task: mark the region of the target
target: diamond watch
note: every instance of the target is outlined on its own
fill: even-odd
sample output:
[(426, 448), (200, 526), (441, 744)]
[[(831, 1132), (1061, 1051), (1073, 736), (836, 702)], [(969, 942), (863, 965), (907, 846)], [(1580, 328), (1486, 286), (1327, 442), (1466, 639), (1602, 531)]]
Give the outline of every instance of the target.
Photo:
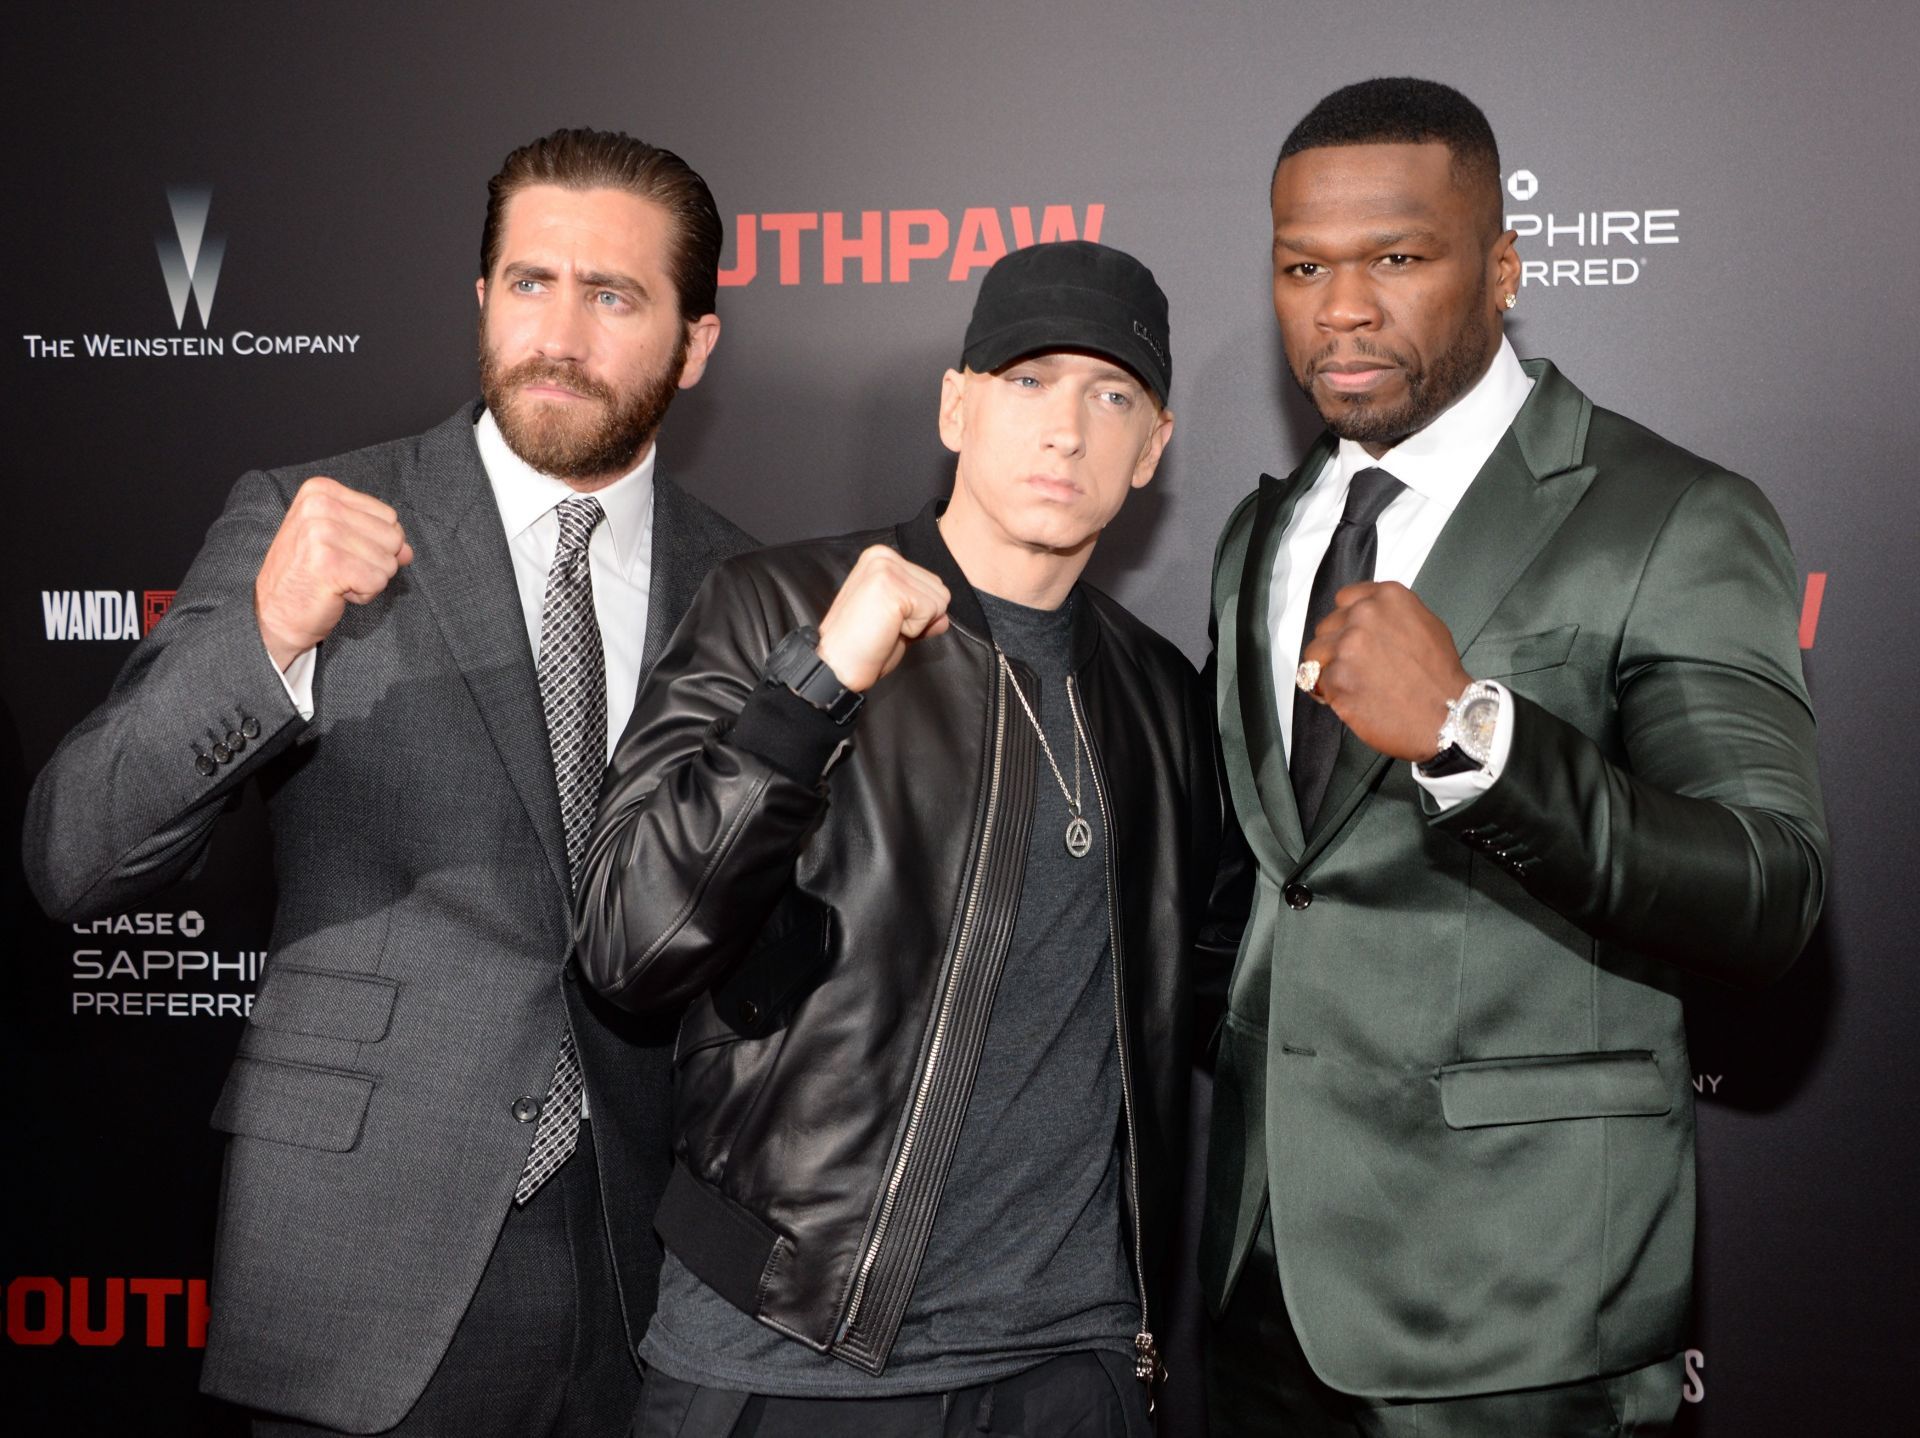
[(1499, 692), (1491, 683), (1476, 680), (1469, 684), (1458, 699), (1447, 701), (1448, 716), (1439, 733), (1438, 750), (1434, 757), (1417, 765), (1420, 774), (1429, 778), (1438, 778), (1486, 768), (1492, 756), (1494, 736), (1500, 709)]
[(764, 682), (773, 686), (787, 688), (839, 725), (846, 725), (862, 705), (864, 694), (847, 688), (816, 652), (820, 637), (816, 627), (808, 625), (792, 630), (772, 651), (762, 671)]

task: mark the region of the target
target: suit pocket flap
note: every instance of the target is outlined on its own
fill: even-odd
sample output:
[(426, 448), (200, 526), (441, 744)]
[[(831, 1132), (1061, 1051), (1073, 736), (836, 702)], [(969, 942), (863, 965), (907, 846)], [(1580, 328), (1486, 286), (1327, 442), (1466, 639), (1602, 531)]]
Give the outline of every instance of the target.
[(1463, 657), (1464, 667), (1477, 678), (1500, 678), (1557, 666), (1566, 663), (1579, 631), (1578, 624), (1570, 624), (1533, 634), (1485, 636), (1475, 640)]
[(1439, 1070), (1442, 1113), (1449, 1128), (1458, 1129), (1581, 1118), (1661, 1115), (1671, 1110), (1672, 1100), (1652, 1052), (1638, 1050), (1550, 1056), (1494, 1059), (1450, 1065)]
[(356, 1147), (374, 1086), (372, 1078), (246, 1057), (234, 1061), (212, 1115), (211, 1126), (223, 1132), (324, 1151), (345, 1152)]
[(398, 985), (392, 980), (365, 975), (271, 964), (250, 1012), (251, 1023), (262, 1028), (326, 1038), (375, 1043), (388, 1033)]

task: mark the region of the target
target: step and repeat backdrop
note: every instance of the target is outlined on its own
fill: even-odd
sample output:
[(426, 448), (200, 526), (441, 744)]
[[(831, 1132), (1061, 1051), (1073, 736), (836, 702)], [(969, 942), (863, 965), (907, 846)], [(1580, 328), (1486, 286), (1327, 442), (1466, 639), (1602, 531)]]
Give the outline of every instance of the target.
[[(1906, 0), (1792, 3), (1151, 4), (1136, 0), (904, 7), (875, 1), (457, 5), (55, 6), (15, 18), (7, 71), (4, 571), (0, 577), (0, 772), (7, 851), (0, 1045), (9, 1145), (0, 1240), (0, 1426), (31, 1434), (238, 1434), (240, 1418), (195, 1396), (198, 1355), (219, 1297), (205, 1283), (221, 1152), (206, 1120), (268, 953), (274, 887), (254, 800), (225, 818), (199, 871), (138, 909), (71, 926), (42, 916), (18, 876), (19, 811), (33, 775), (157, 619), (237, 474), (427, 429), (474, 393), (475, 279), (485, 183), (508, 149), (563, 123), (624, 129), (680, 151), (708, 178), (728, 222), (720, 344), (706, 382), (677, 401), (659, 445), (665, 469), (767, 541), (892, 521), (947, 482), (934, 405), (983, 269), (1010, 246), (1079, 235), (1122, 245), (1152, 265), (1172, 299), (1178, 429), (1162, 471), (1101, 544), (1094, 577), (1198, 659), (1205, 651), (1207, 561), (1221, 521), (1264, 469), (1284, 473), (1316, 429), (1285, 375), (1268, 300), (1266, 180), (1284, 132), (1327, 89), (1367, 75), (1417, 73), (1461, 86), (1493, 120), (1525, 275), (1508, 331), (1521, 354), (1549, 356), (1594, 398), (1757, 480), (1786, 519), (1804, 576), (1800, 639), (1816, 704), (1836, 858), (1827, 915), (1810, 951), (1780, 985), (1755, 995), (1701, 988), (1689, 1002), (1700, 1119), (1701, 1235), (1683, 1431), (1718, 1438), (1892, 1433), (1902, 1427), (1916, 1318), (1915, 845), (1915, 407), (1919, 117), (1909, 72), (1920, 16)], [(1189, 1283), (1162, 1432), (1202, 1432)]]

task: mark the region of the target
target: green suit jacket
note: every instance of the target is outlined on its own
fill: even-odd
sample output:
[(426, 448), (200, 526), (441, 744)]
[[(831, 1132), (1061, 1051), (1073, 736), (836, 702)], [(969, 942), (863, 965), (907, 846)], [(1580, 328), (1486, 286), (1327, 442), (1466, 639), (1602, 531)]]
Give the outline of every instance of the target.
[(1797, 647), (1797, 573), (1780, 521), (1753, 485), (1594, 405), (1546, 361), (1530, 361), (1535, 388), (1440, 536), (1412, 588), (1448, 626), (1472, 676), (1499, 680), (1516, 696), (1510, 757), (1491, 790), (1442, 814), (1401, 764), (1346, 736), (1315, 831), (1302, 834), (1281, 741), (1266, 620), (1274, 553), (1294, 506), (1335, 448), (1324, 436), (1289, 479), (1263, 481), (1227, 522), (1213, 576), (1218, 712), (1231, 795), (1256, 869), (1220, 1035), (1201, 1264), (1209, 1304), (1221, 1313), (1270, 1198), (1282, 1285), (1305, 1352), (1324, 1381), (1358, 1395), (1433, 1398), (1569, 1382), (1654, 1362), (1682, 1347), (1694, 1233), (1693, 1098), (1678, 990), (1683, 970), (1754, 983), (1778, 975), (1800, 951), (1821, 909), (1827, 852), (1811, 715)]

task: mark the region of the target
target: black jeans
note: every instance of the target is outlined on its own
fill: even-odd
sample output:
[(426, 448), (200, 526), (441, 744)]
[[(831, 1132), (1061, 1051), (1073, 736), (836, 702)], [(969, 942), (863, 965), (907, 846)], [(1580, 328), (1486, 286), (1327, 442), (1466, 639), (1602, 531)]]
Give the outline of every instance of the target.
[(628, 1438), (1151, 1438), (1153, 1427), (1147, 1412), (1145, 1386), (1134, 1378), (1130, 1360), (1116, 1352), (1065, 1354), (998, 1382), (941, 1393), (854, 1399), (778, 1397), (707, 1388), (651, 1371)]

